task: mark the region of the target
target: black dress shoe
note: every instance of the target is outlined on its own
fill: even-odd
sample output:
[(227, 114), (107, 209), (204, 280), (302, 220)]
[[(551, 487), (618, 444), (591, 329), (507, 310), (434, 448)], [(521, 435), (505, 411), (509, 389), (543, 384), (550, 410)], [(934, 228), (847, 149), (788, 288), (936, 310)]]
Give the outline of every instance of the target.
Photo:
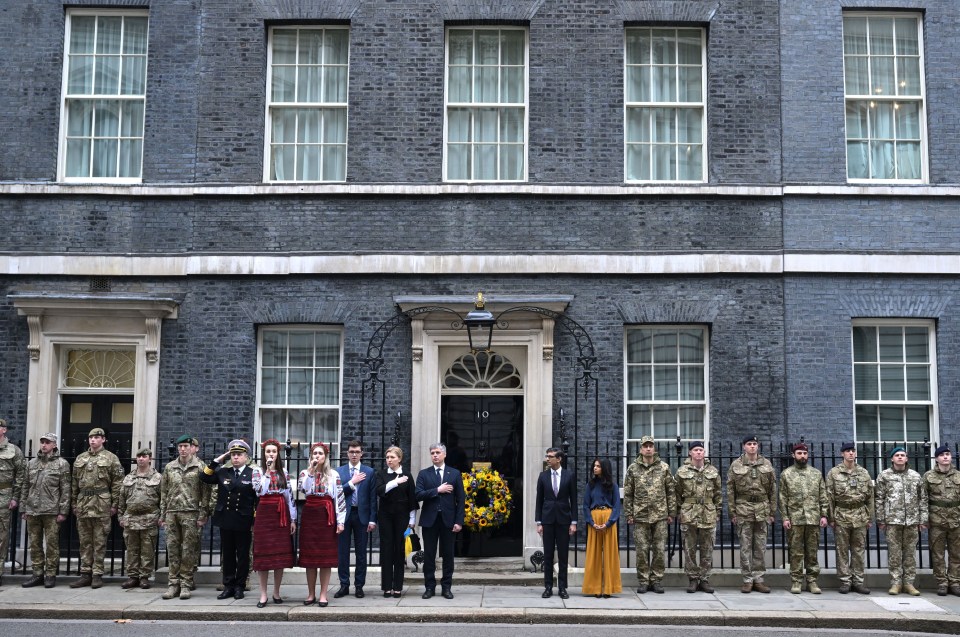
[(267, 602), (265, 601), (258, 601), (257, 605), (256, 605), (258, 609), (261, 609), (266, 607), (267, 606)]
[(358, 598), (364, 598), (365, 595), (362, 588), (362, 587), (356, 587), (355, 590), (355, 597)]
[(306, 606), (310, 606), (314, 604), (318, 600), (314, 599), (303, 600), (303, 605)]
[(383, 596), (384, 598), (388, 598), (392, 597), (392, 591), (385, 591), (383, 592)]
[(449, 600), (454, 598), (454, 596), (450, 588), (444, 588), (441, 593), (444, 598)]
[(328, 605), (328, 601), (320, 601), (316, 604), (320, 607), (327, 607)]
[(566, 589), (564, 588), (560, 588), (558, 592), (559, 597), (562, 599), (567, 599), (570, 597), (569, 596)]
[(276, 597), (272, 597), (272, 600), (274, 604), (282, 604), (284, 599)]
[(234, 599), (239, 600), (244, 599), (245, 595), (244, 596), (244, 591), (239, 588), (235, 591), (234, 595)]
[(402, 591), (395, 591), (392, 593), (392, 597), (398, 599), (402, 597)]
[(349, 594), (349, 586), (342, 586), (334, 593), (334, 598), (338, 599), (343, 597)]
[(231, 588), (225, 588), (217, 597), (218, 600), (222, 600), (234, 597), (235, 593), (235, 589)]
[(424, 593), (421, 595), (422, 599), (428, 599), (432, 598), (435, 594), (435, 590), (433, 589), (426, 589)]
[(552, 597), (552, 590), (549, 588), (545, 588), (542, 594), (542, 598), (546, 599)]

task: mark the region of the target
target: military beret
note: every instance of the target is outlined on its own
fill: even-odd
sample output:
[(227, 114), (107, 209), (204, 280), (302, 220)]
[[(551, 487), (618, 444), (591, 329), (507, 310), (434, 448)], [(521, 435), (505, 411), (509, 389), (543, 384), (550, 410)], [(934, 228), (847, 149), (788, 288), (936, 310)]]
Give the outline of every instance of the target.
[(147, 447), (143, 447), (137, 451), (136, 456), (139, 457), (144, 456), (148, 456), (152, 457), (153, 453), (151, 449)]
[(104, 429), (98, 427), (90, 430), (87, 437), (99, 436), (106, 437), (106, 433), (105, 433)]
[(801, 442), (793, 445), (793, 449), (792, 447), (793, 452), (800, 451), (808, 451), (808, 447), (805, 443)]
[(704, 444), (702, 441), (696, 440), (698, 441), (691, 441), (688, 446), (688, 450), (693, 450), (695, 448), (704, 448)]
[(902, 446), (895, 446), (895, 447), (891, 449), (889, 453), (889, 457), (892, 458), (896, 453), (901, 452), (905, 453), (906, 455), (906, 449)]
[(241, 452), (249, 454), (251, 450), (249, 444), (244, 441), (240, 439), (235, 439), (230, 442), (228, 446), (230, 453)]
[(646, 444), (654, 444), (655, 441), (653, 436), (647, 435), (643, 436), (640, 440), (641, 445)]
[(0, 427), (2, 427), (7, 428), (8, 426), (7, 420), (2, 418), (0, 418)]
[(742, 444), (745, 444), (749, 442), (755, 442), (759, 443), (759, 441), (756, 435), (749, 435), (743, 439)]
[(195, 437), (191, 437), (190, 442), (193, 446), (195, 446), (199, 447), (200, 445), (199, 439)]
[(856, 450), (856, 446), (854, 442), (850, 441), (846, 442), (844, 442), (841, 447), (841, 452), (843, 452), (849, 450)]
[(176, 444), (181, 444), (185, 443), (189, 444), (193, 444), (194, 438), (188, 434), (183, 434), (176, 440)]
[(39, 440), (42, 441), (46, 440), (55, 444), (59, 443), (58, 442), (58, 438), (56, 434), (52, 433), (47, 433), (40, 436)]
[(950, 453), (951, 450), (948, 444), (944, 443), (937, 447), (935, 453), (935, 457), (937, 457), (944, 453)]

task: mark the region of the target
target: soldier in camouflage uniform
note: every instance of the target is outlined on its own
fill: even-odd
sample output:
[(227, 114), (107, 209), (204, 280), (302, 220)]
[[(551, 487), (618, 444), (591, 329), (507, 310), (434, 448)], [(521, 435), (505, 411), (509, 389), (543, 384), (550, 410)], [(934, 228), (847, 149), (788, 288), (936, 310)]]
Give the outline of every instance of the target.
[(763, 581), (765, 570), (765, 551), (767, 540), (768, 525), (773, 522), (776, 509), (776, 483), (774, 470), (770, 462), (759, 453), (759, 441), (754, 434), (743, 439), (743, 455), (731, 464), (727, 479), (728, 507), (732, 522), (736, 525), (740, 544), (740, 562), (743, 581), (741, 593), (750, 593), (752, 589), (762, 593), (770, 593), (770, 589)]
[(69, 515), (71, 499), (71, 469), (69, 463), (59, 455), (57, 447), (58, 437), (52, 432), (39, 437), (39, 454), (27, 464), (27, 478), (24, 484), (22, 510), (27, 526), (33, 576), (21, 585), (25, 589), (43, 584), (47, 588), (53, 588), (56, 584), (60, 556), (59, 547), (59, 528)]
[(187, 434), (177, 439), (178, 457), (165, 466), (161, 481), (161, 527), (166, 528), (166, 541), (169, 570), (168, 590), (162, 595), (163, 599), (190, 599), (195, 569), (199, 562), (200, 542), (200, 531), (209, 516), (210, 487), (202, 482), (200, 476), (207, 466), (195, 454), (196, 440)]
[(668, 464), (659, 459), (652, 436), (643, 436), (641, 440), (641, 454), (628, 468), (625, 477), (623, 501), (623, 511), (627, 518), (628, 525), (635, 525), (634, 534), (637, 550), (638, 593), (645, 593), (649, 589), (656, 593), (664, 593), (661, 582), (665, 570), (664, 556), (669, 528), (676, 510), (675, 483)]
[(110, 530), (112, 516), (116, 514), (119, 500), (120, 485), (124, 476), (123, 469), (117, 456), (105, 448), (106, 432), (101, 428), (93, 428), (88, 435), (89, 450), (79, 455), (74, 462), (71, 495), (72, 509), (77, 520), (80, 551), (80, 579), (71, 584), (71, 588), (91, 587), (99, 588), (103, 585), (104, 561), (107, 537)]
[(3, 566), (8, 556), (11, 517), (13, 511), (18, 507), (23, 488), (26, 470), (26, 464), (22, 451), (7, 439), (7, 421), (0, 418), (0, 584), (2, 584), (3, 572)]
[(783, 471), (780, 476), (779, 503), (784, 529), (788, 532), (791, 581), (790, 593), (797, 594), (802, 592), (805, 574), (808, 590), (814, 594), (821, 594), (817, 581), (820, 570), (818, 556), (820, 529), (826, 527), (828, 510), (824, 477), (818, 470), (808, 465), (808, 449), (805, 443), (796, 443), (793, 448), (794, 464)]
[(916, 575), (916, 552), (920, 531), (925, 530), (928, 517), (928, 500), (922, 477), (907, 466), (907, 455), (904, 447), (896, 446), (890, 452), (892, 466), (881, 472), (876, 481), (876, 515), (878, 528), (886, 533), (888, 552), (888, 567), (891, 577), (891, 586), (888, 593), (894, 595), (904, 592), (916, 596), (921, 594), (913, 585)]
[(705, 450), (702, 440), (689, 443), (689, 459), (676, 473), (676, 497), (678, 504), (684, 549), (685, 569), (689, 581), (687, 593), (695, 593), (698, 589), (706, 593), (713, 593), (714, 589), (709, 582), (712, 569), (712, 561), (716, 528), (722, 499), (722, 484), (719, 470), (705, 461)]
[(836, 548), (838, 577), (841, 583), (839, 592), (846, 595), (851, 589), (860, 594), (870, 594), (870, 590), (864, 585), (864, 561), (868, 528), (872, 525), (875, 509), (874, 487), (872, 479), (866, 469), (856, 463), (857, 455), (855, 443), (847, 442), (840, 447), (844, 461), (829, 471), (826, 480), (829, 525), (833, 528)]
[(126, 562), (128, 578), (121, 586), (124, 590), (138, 587), (142, 589), (149, 589), (155, 558), (155, 548), (159, 530), (161, 474), (152, 467), (152, 451), (146, 447), (139, 450), (136, 457), (136, 468), (123, 479), (120, 495), (119, 508), (119, 522), (123, 529), (126, 552)]
[[(937, 448), (935, 453), (936, 461), (935, 467), (923, 475), (924, 485), (928, 498), (930, 532), (929, 541), (933, 573), (938, 585), (937, 594), (943, 596), (950, 594), (960, 596), (960, 473), (953, 464), (951, 451), (948, 445), (944, 444)], [(944, 556), (945, 550), (949, 563), (949, 571)]]

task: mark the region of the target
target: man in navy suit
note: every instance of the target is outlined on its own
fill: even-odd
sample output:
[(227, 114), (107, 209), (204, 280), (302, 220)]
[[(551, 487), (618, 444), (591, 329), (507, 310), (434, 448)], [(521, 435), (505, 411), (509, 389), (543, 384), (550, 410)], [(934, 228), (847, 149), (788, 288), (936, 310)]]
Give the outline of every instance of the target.
[(465, 495), (461, 474), (458, 470), (445, 465), (446, 447), (440, 443), (436, 443), (429, 448), (433, 466), (420, 471), (417, 478), (415, 491), (417, 500), (422, 502), (420, 522), (424, 543), (424, 561), (423, 568), (425, 588), (422, 598), (428, 599), (434, 596), (436, 587), (435, 564), (438, 542), (443, 563), (441, 585), (441, 594), (446, 599), (454, 599), (451, 589), (454, 566), (454, 534), (461, 531), (465, 516)]
[(352, 536), (355, 548), (355, 571), (354, 576), (355, 596), (363, 599), (367, 564), (367, 552), (368, 533), (376, 529), (376, 502), (374, 469), (361, 463), (363, 451), (362, 443), (358, 440), (351, 440), (347, 445), (348, 463), (337, 468), (340, 477), (347, 506), (347, 516), (344, 531), (338, 537), (338, 572), (340, 587), (333, 597), (340, 598), (349, 594), (350, 572), (350, 545)]
[(552, 597), (554, 554), (556, 550), (558, 565), (558, 594), (563, 599), (567, 599), (567, 577), (569, 538), (577, 531), (575, 478), (572, 471), (564, 470), (561, 465), (565, 455), (561, 450), (551, 447), (546, 450), (546, 461), (549, 468), (540, 474), (537, 482), (535, 516), (538, 534), (542, 535), (544, 546), (544, 579), (545, 589), (541, 597), (546, 598)]

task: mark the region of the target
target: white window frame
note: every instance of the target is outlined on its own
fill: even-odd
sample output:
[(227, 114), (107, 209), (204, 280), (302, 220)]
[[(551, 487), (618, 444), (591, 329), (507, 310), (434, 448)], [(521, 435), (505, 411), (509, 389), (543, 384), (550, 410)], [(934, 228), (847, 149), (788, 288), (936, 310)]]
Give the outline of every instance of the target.
[[(342, 431), (343, 379), (344, 369), (344, 332), (342, 327), (332, 325), (310, 324), (265, 324), (257, 327), (256, 394), (255, 427), (254, 435), (256, 440), (263, 441), (263, 412), (277, 410), (336, 411), (336, 440), (316, 440), (315, 421), (311, 426), (312, 430), (308, 435), (312, 439), (292, 441), (301, 443), (300, 450), (306, 457), (313, 442), (324, 442), (331, 445), (330, 454), (337, 457)], [(284, 404), (263, 404), (262, 399), (263, 342), (264, 333), (268, 331), (279, 331), (291, 333), (327, 333), (336, 334), (339, 340), (339, 366), (337, 403), (320, 405)], [(289, 436), (289, 421), (284, 425)]]
[[(634, 405), (650, 405), (703, 406), (703, 437), (698, 439), (708, 442), (710, 435), (710, 345), (711, 332), (707, 324), (637, 324), (625, 327), (623, 343), (624, 378), (624, 453), (629, 453), (630, 444), (639, 445), (639, 438), (630, 437), (630, 408)], [(629, 361), (629, 333), (640, 329), (672, 331), (696, 329), (703, 331), (703, 398), (699, 400), (658, 400), (653, 398), (646, 400), (630, 399), (630, 368), (633, 364)], [(691, 366), (695, 364), (683, 363), (678, 361), (669, 364), (676, 367)], [(641, 435), (655, 435), (652, 428)], [(692, 442), (693, 438), (681, 438), (681, 441)], [(676, 443), (676, 434), (668, 440)], [(665, 364), (649, 363), (655, 366)]]
[[(851, 384), (853, 436), (856, 441), (873, 443), (896, 442), (906, 443), (913, 442), (923, 442), (923, 440), (900, 440), (892, 441), (859, 439), (857, 428), (857, 407), (870, 405), (903, 407), (916, 406), (926, 406), (929, 410), (929, 428), (928, 435), (932, 441), (939, 439), (938, 406), (936, 324), (934, 320), (918, 319), (854, 319), (851, 324), (850, 335), (851, 350), (850, 354), (851, 368)], [(877, 400), (858, 400), (856, 394), (856, 365), (880, 365), (881, 361), (871, 362), (855, 360), (855, 354), (853, 336), (855, 327), (922, 327), (927, 329), (928, 336), (929, 400), (922, 401), (900, 400), (883, 400), (882, 396)], [(890, 365), (895, 363), (888, 361), (882, 364)], [(905, 369), (908, 364), (905, 360), (902, 364)], [(877, 437), (880, 433), (878, 428)]]
[[(623, 125), (623, 173), (625, 183), (654, 183), (658, 184), (681, 183), (706, 183), (708, 179), (708, 141), (707, 82), (708, 73), (707, 62), (707, 30), (701, 27), (671, 26), (658, 27), (627, 27), (624, 32), (623, 53), (624, 74), (623, 97), (624, 102)], [(628, 69), (633, 66), (645, 66), (640, 64), (631, 64), (628, 60), (627, 36), (632, 31), (659, 29), (688, 30), (699, 30), (701, 34), (701, 85), (699, 102), (667, 102), (645, 101), (628, 101)], [(635, 108), (653, 108), (700, 109), (702, 114), (701, 123), (702, 140), (701, 174), (698, 179), (630, 179), (629, 150), (631, 145), (642, 145), (642, 142), (630, 142), (628, 133), (629, 119), (629, 111)], [(674, 143), (678, 152), (682, 145), (679, 141)], [(677, 62), (670, 65), (676, 68), (683, 66)]]
[[(910, 18), (916, 20), (918, 30), (920, 89), (920, 96), (887, 96), (865, 95), (846, 95), (846, 54), (844, 42), (841, 40), (841, 51), (844, 73), (842, 90), (844, 94), (844, 141), (845, 177), (848, 183), (890, 184), (924, 184), (928, 182), (928, 143), (925, 87), (926, 83), (924, 44), (923, 15), (916, 13), (899, 13), (859, 11), (844, 11), (842, 18), (880, 18), (899, 19)], [(846, 106), (850, 102), (858, 102), (867, 100), (876, 101), (907, 101), (919, 103), (918, 113), (919, 121), (921, 176), (917, 179), (850, 178), (849, 173), (849, 150), (850, 132), (847, 128)], [(867, 54), (868, 66), (871, 56)]]
[[(145, 10), (83, 9), (67, 9), (65, 24), (64, 48), (60, 106), (60, 129), (58, 139), (58, 181), (65, 183), (106, 183), (122, 185), (143, 183), (143, 156), (146, 139), (147, 87), (149, 80), (149, 39), (150, 35), (149, 12)], [(107, 17), (147, 17), (147, 50), (144, 56), (144, 91), (143, 95), (103, 94), (92, 94), (68, 95), (69, 81), (70, 47), (73, 18), (86, 16)], [(143, 114), (144, 120), (141, 124), (142, 134), (141, 138), (140, 175), (136, 177), (67, 177), (67, 138), (69, 114), (68, 103), (74, 101), (96, 99), (127, 101), (137, 100), (143, 103)]]
[[(348, 25), (279, 25), (270, 28), (268, 33), (265, 108), (264, 170), (263, 177), (264, 182), (281, 184), (292, 183), (346, 183), (349, 163), (349, 108), (351, 40), (352, 34)], [(277, 30), (295, 30), (299, 33), (303, 31), (344, 31), (347, 35), (347, 60), (346, 64), (347, 84), (343, 102), (272, 102), (274, 35)], [(322, 148), (329, 146), (343, 146), (344, 163), (342, 179), (297, 180), (296, 175), (297, 170), (295, 162), (293, 179), (271, 179), (273, 132), (271, 112), (274, 108), (290, 108), (324, 110), (343, 110), (344, 130), (344, 143), (323, 141), (318, 144), (321, 148), (320, 161), (324, 161)], [(335, 64), (324, 64), (320, 66), (338, 66)], [(299, 58), (294, 66), (300, 67)], [(298, 140), (293, 146), (301, 145)], [(323, 174), (322, 166), (319, 173)]]
[[(530, 49), (530, 37), (529, 28), (498, 25), (487, 26), (463, 25), (463, 26), (446, 26), (444, 46), (444, 104), (442, 158), (442, 181), (454, 183), (524, 183), (528, 181), (529, 167), (529, 91), (530, 69), (529, 57)], [(460, 31), (464, 30), (479, 31), (522, 31), (524, 35), (524, 80), (522, 104), (507, 102), (449, 102), (450, 52), (450, 30)], [(512, 109), (523, 108), (523, 173), (519, 179), (474, 179), (475, 170), (471, 168), (471, 177), (466, 179), (451, 179), (448, 174), (448, 148), (450, 144), (448, 130), (451, 109), (474, 109), (488, 108), (497, 109)], [(500, 154), (498, 149), (498, 173)], [(498, 148), (502, 143), (497, 141)]]

